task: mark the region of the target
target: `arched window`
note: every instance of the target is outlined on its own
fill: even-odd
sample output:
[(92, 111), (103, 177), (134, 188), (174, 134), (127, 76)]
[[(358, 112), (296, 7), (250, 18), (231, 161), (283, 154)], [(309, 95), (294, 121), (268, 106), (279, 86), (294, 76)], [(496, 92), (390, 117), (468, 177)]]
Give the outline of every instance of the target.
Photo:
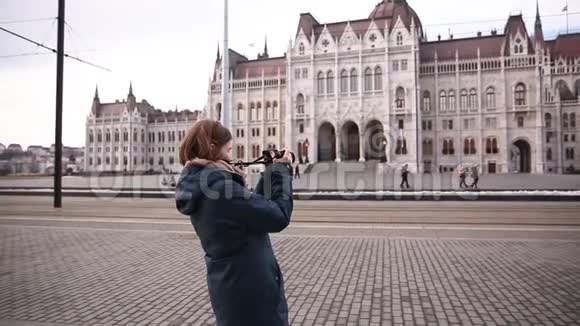
[(272, 115), (272, 119), (274, 120), (277, 119), (277, 113), (278, 103), (277, 101), (273, 101)]
[(105, 135), (105, 142), (107, 142), (107, 143), (111, 141), (111, 134), (110, 129), (107, 129)]
[(454, 155), (454, 147), (453, 140), (451, 139), (446, 139), (443, 141), (442, 154), (445, 155)]
[(432, 140), (430, 139), (424, 139), (422, 143), (423, 144), (422, 149), (423, 155), (433, 155), (433, 151)]
[(526, 105), (526, 86), (522, 83), (520, 83), (516, 85), (515, 90), (515, 105), (518, 106), (522, 106)]
[(117, 142), (121, 141), (120, 140), (120, 134), (119, 129), (115, 129), (114, 137), (114, 141)]
[(261, 113), (262, 106), (261, 102), (257, 102), (256, 107), (256, 119), (257, 121), (261, 121), (262, 119), (262, 114), (261, 116), (262, 111)]
[(300, 114), (304, 114), (304, 97), (301, 93), (297, 95), (296, 104), (297, 113)]
[(318, 94), (320, 95), (324, 94), (325, 86), (324, 74), (323, 72), (319, 72), (317, 77), (318, 81), (318, 85), (317, 86)]
[(241, 122), (242, 120), (243, 122), (243, 104), (241, 103), (238, 104), (237, 113), (237, 120)]
[(348, 92), (348, 77), (349, 79), (348, 73), (346, 70), (342, 70), (341, 72), (340, 81), (340, 91), (343, 95), (344, 94)]
[(396, 98), (395, 102), (396, 104), (396, 108), (401, 109), (401, 108), (405, 108), (405, 92), (403, 88), (402, 87), (398, 87), (396, 90), (395, 98)]
[(470, 90), (469, 99), (469, 108), (472, 110), (474, 110), (478, 108), (477, 99), (477, 93), (476, 89), (472, 89)]
[(452, 90), (449, 91), (448, 100), (448, 108), (450, 111), (454, 111), (456, 108), (456, 101), (455, 92)]
[(300, 43), (299, 46), (299, 55), (302, 56), (305, 54), (305, 47), (303, 43)]
[(553, 149), (549, 148), (548, 147), (546, 155), (546, 159), (547, 161), (551, 161), (553, 159), (553, 155), (552, 150)]
[(265, 112), (266, 120), (271, 120), (271, 102), (269, 101), (267, 101), (265, 105)]
[(423, 94), (422, 108), (424, 112), (430, 112), (431, 108), (431, 101), (430, 92), (428, 91), (424, 91)]
[(145, 143), (145, 131), (143, 128), (141, 131), (141, 142), (144, 143)]
[(488, 87), (486, 91), (486, 102), (485, 104), (487, 108), (495, 108), (496, 105), (495, 100), (495, 91), (493, 87)]
[(249, 117), (249, 121), (254, 121), (255, 117), (255, 103), (253, 102), (251, 102), (250, 105)]
[(576, 118), (575, 113), (570, 113), (570, 128), (571, 128), (575, 129), (576, 127)]
[(486, 139), (486, 154), (498, 154), (499, 150), (497, 140), (495, 137), (490, 137)]
[(545, 128), (552, 128), (552, 117), (550, 113), (546, 113), (544, 117)]
[(327, 74), (327, 93), (330, 94), (334, 94), (334, 75), (332, 71), (328, 71)]
[(465, 111), (468, 107), (468, 93), (466, 89), (462, 89), (460, 92), (460, 107), (462, 111)]
[(90, 131), (89, 132), (89, 142), (90, 144), (94, 143), (94, 135), (92, 130)]
[(523, 54), (524, 52), (523, 43), (522, 45), (522, 40), (518, 38), (519, 39), (516, 39), (514, 47), (514, 53), (517, 54)]
[(404, 137), (400, 138), (397, 139), (395, 153), (397, 155), (407, 155), (408, 151), (407, 152), (406, 140)]
[(221, 121), (222, 107), (221, 103), (219, 103), (216, 105), (216, 109), (217, 119), (219, 121)]
[(364, 82), (364, 90), (367, 91), (371, 91), (372, 89), (372, 72), (371, 68), (367, 68), (365, 71)]
[(353, 94), (354, 93), (358, 91), (358, 81), (357, 70), (353, 68), (350, 73), (350, 90)]
[(382, 71), (381, 67), (377, 66), (375, 69), (374, 84), (374, 89), (378, 91), (382, 90)]
[(449, 139), (448, 141), (449, 155), (453, 155), (455, 154), (454, 143), (453, 139)]
[(475, 155), (476, 153), (476, 148), (475, 141), (473, 138), (469, 137), (464, 140), (464, 155)]
[(568, 117), (568, 113), (564, 113), (563, 115), (562, 124), (563, 128), (568, 128), (569, 124)]
[(447, 96), (445, 91), (441, 91), (440, 93), (439, 100), (439, 107), (440, 111), (446, 111), (447, 105)]
[(398, 46), (402, 46), (403, 44), (403, 36), (401, 32), (398, 32), (396, 36), (396, 45)]
[(102, 135), (102, 131), (99, 129), (97, 132), (97, 142), (100, 143), (103, 141)]

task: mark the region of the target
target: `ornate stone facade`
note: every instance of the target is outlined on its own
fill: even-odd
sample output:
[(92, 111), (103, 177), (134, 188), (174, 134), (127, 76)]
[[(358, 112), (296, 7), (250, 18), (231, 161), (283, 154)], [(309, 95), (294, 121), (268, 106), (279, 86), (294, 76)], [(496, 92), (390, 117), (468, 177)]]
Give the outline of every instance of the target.
[(126, 100), (109, 103), (101, 103), (96, 90), (92, 108), (86, 122), (85, 171), (90, 172), (136, 172), (153, 171), (157, 172), (168, 171), (178, 172), (182, 169), (178, 161), (179, 144), (185, 136), (186, 132), (198, 118), (198, 112), (184, 111), (172, 111), (166, 112), (156, 109), (145, 100), (137, 102), (134, 94), (131, 86)]
[[(376, 160), (396, 165), (408, 163), (411, 168), (422, 172), (449, 171), (461, 164), (479, 164), (484, 173), (530, 172), (535, 173), (561, 173), (570, 167), (580, 168), (579, 130), (576, 119), (580, 106), (580, 34), (562, 35), (553, 40), (545, 41), (538, 9), (533, 37), (528, 31), (521, 15), (509, 17), (503, 33), (496, 32), (471, 38), (428, 41), (418, 16), (405, 0), (384, 0), (378, 4), (367, 19), (321, 24), (310, 14), (301, 14), (295, 40), (291, 41), (284, 57), (269, 58), (267, 50), (256, 60), (251, 60), (230, 49), (232, 129), (235, 137), (234, 156), (245, 161), (256, 157), (268, 146), (287, 147), (300, 154), (302, 162)], [(206, 115), (221, 120), (221, 57), (218, 50), (214, 75), (211, 81)]]

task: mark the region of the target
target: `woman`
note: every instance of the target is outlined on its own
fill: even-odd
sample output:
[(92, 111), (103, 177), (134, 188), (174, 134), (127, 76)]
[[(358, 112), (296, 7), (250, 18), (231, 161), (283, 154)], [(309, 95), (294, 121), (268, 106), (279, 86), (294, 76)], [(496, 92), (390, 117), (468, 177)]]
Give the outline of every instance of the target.
[(254, 193), (249, 192), (245, 186), (243, 171), (229, 164), (232, 159), (232, 134), (218, 122), (211, 120), (200, 120), (190, 129), (180, 147), (179, 157), (181, 164), (185, 166), (176, 188), (176, 205), (178, 210), (189, 217), (204, 249), (209, 293), (218, 326), (243, 325), (253, 326), (262, 325), (275, 326), (288, 324), (288, 310), (281, 271), (273, 252), (268, 233), (279, 232), (285, 229), (289, 224), (293, 206), (292, 195), (291, 154), (287, 151), (284, 157), (269, 165), (259, 182)]

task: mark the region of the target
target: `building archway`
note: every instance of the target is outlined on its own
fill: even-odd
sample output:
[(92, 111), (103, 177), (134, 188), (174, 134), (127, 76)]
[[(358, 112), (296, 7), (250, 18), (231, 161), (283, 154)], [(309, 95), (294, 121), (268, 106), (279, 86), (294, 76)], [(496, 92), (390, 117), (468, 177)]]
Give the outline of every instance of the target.
[(334, 126), (328, 122), (324, 122), (319, 128), (318, 135), (318, 161), (323, 162), (334, 161), (336, 158), (336, 134)]
[(371, 120), (367, 125), (365, 131), (364, 138), (365, 142), (364, 146), (365, 150), (365, 160), (378, 160), (381, 162), (386, 162), (387, 160), (386, 150), (387, 144), (387, 139), (384, 132), (383, 125), (380, 121), (376, 120)]
[(512, 166), (514, 171), (518, 173), (531, 173), (531, 145), (525, 140), (521, 139), (516, 141), (512, 144), (511, 155), (511, 160)]
[(360, 144), (359, 129), (357, 125), (352, 121), (348, 121), (342, 126), (341, 133), (341, 155), (344, 161), (358, 161), (360, 157)]
[(568, 100), (572, 100), (576, 99), (576, 94), (574, 94), (574, 92), (570, 90), (567, 83), (563, 80), (559, 80), (556, 84), (555, 88), (558, 93), (560, 97), (560, 100), (564, 101)]

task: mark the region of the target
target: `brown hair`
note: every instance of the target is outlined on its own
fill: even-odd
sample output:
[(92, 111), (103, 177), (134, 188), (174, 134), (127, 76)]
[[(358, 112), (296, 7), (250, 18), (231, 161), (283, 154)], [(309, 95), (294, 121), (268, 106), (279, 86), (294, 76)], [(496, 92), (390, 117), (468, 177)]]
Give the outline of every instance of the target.
[[(232, 138), (231, 132), (218, 121), (206, 119), (197, 121), (188, 131), (179, 148), (179, 159), (181, 164), (185, 165), (187, 161), (198, 158), (214, 161), (218, 159), (218, 154), (222, 146), (228, 143)], [(212, 143), (215, 146), (213, 151), (211, 147)]]

